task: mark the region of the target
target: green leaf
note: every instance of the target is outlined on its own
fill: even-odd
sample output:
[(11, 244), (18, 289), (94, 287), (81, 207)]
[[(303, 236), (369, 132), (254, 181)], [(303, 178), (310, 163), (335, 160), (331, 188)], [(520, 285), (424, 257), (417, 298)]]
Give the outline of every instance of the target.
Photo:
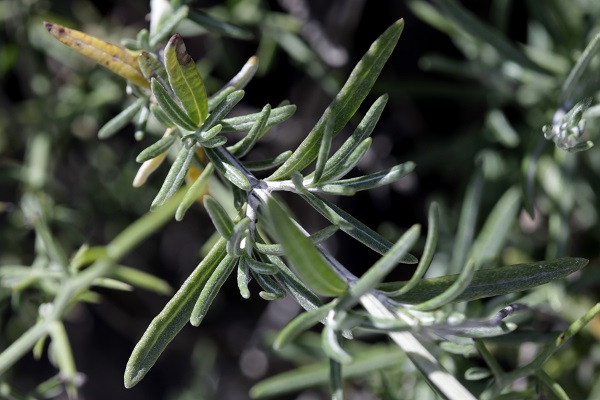
[[(282, 395), (302, 390), (308, 388), (327, 384), (329, 380), (328, 370), (329, 366), (327, 362), (301, 367), (294, 370), (271, 377), (260, 382), (251, 388), (250, 393), (251, 398), (281, 397)], [(374, 346), (366, 350), (355, 355), (352, 362), (344, 366), (342, 372), (343, 378), (363, 377), (372, 372), (396, 366), (406, 358), (404, 352), (396, 346)]]
[[(222, 125), (218, 124), (216, 124), (206, 131), (202, 130), (199, 135), (199, 140), (203, 143), (201, 144), (205, 145), (204, 141), (208, 141), (212, 139), (221, 132), (222, 128)], [(210, 147), (212, 146), (208, 146), (206, 147)], [(215, 147), (217, 146), (213, 146), (211, 147)]]
[[(228, 139), (224, 136), (215, 136), (213, 138), (201, 141), (201, 143), (202, 147), (207, 148), (213, 148), (220, 147), (226, 144), (227, 140)], [(219, 126), (221, 125), (216, 125)]]
[[(565, 277), (587, 265), (588, 260), (581, 258), (561, 258), (551, 261), (545, 261), (513, 265), (476, 271), (468, 287), (457, 297), (452, 302), (460, 302), (518, 292), (525, 290)], [(410, 292), (397, 296), (392, 296), (394, 300), (409, 304), (415, 304), (425, 301), (441, 294), (457, 281), (458, 275), (450, 275), (427, 279), (423, 279)], [(392, 282), (380, 284), (380, 289), (386, 292), (391, 292), (401, 288), (406, 282)]]
[(457, 273), (463, 268), (469, 254), (473, 240), (477, 218), (479, 212), (481, 196), (483, 189), (484, 180), (481, 170), (477, 168), (467, 187), (461, 210), (458, 229), (454, 242), (449, 272), (452, 273)]
[(152, 114), (157, 120), (157, 121), (163, 125), (168, 128), (174, 128), (177, 126), (163, 110), (161, 107), (156, 104), (150, 104), (150, 110)]
[[(333, 234), (339, 230), (339, 227), (335, 225), (330, 225), (322, 229), (309, 236), (309, 237), (313, 242), (314, 244), (318, 244), (330, 238)], [(283, 247), (279, 244), (271, 244), (255, 243), (256, 250), (264, 254), (280, 256), (285, 254)]]
[(346, 161), (355, 150), (357, 146), (370, 136), (374, 129), (387, 103), (388, 99), (388, 95), (382, 95), (373, 103), (357, 127), (347, 140), (342, 145), (332, 156), (326, 163), (325, 169), (327, 177), (324, 181), (331, 180), (331, 176), (328, 171), (338, 171), (341, 165), (346, 162)]
[(206, 131), (211, 128), (217, 124), (235, 107), (244, 96), (245, 92), (242, 90), (238, 90), (228, 95), (225, 99), (218, 104), (204, 122), (202, 128), (203, 131)]
[(515, 223), (515, 218), (520, 208), (520, 201), (521, 197), (518, 188), (513, 187), (506, 192), (498, 202), (488, 217), (480, 233), (472, 246), (470, 258), (475, 260), (481, 265), (497, 258), (499, 255), (508, 236), (510, 227)]
[(204, 198), (204, 206), (210, 217), (216, 229), (219, 233), (224, 239), (228, 239), (231, 235), (234, 225), (232, 220), (229, 216), (224, 208), (210, 195), (206, 195)]
[(561, 88), (560, 102), (564, 103), (570, 100), (572, 101), (576, 91), (579, 82), (585, 70), (600, 48), (600, 33), (597, 33), (587, 46), (575, 65), (570, 71)]
[(409, 291), (417, 285), (425, 274), (430, 265), (435, 253), (435, 249), (437, 245), (439, 225), (439, 205), (435, 202), (430, 205), (428, 216), (428, 232), (426, 241), (422, 256), (417, 267), (410, 280), (400, 289), (396, 292), (389, 295), (393, 296), (398, 296)]
[(171, 134), (167, 134), (156, 142), (142, 151), (136, 158), (136, 162), (141, 163), (154, 158), (159, 155), (168, 150), (175, 141), (176, 135)]
[(285, 297), (286, 293), (283, 287), (272, 276), (263, 274), (253, 273), (253, 274), (258, 284), (265, 290), (260, 292), (259, 291), (259, 296), (265, 300), (270, 301), (281, 299)]
[[(341, 230), (378, 253), (384, 255), (393, 246), (390, 242), (382, 236), (368, 227), (358, 220), (332, 203), (304, 189), (299, 192), (300, 196), (322, 215), (333, 223), (339, 226)], [(417, 263), (417, 259), (408, 253), (401, 262), (411, 264)]]
[(206, 166), (199, 177), (196, 180), (189, 188), (186, 193), (185, 196), (176, 211), (175, 218), (178, 222), (182, 220), (186, 212), (189, 208), (194, 202), (199, 200), (201, 195), (206, 189), (212, 176), (214, 169), (213, 164), (209, 162)]
[(226, 249), (229, 255), (236, 257), (243, 255), (247, 251), (246, 247), (250, 245), (246, 239), (245, 243), (242, 243), (248, 236), (250, 225), (250, 219), (246, 217), (242, 219), (234, 225), (229, 238), (227, 242)]
[(317, 159), (316, 165), (313, 178), (313, 183), (318, 183), (322, 176), (325, 169), (326, 163), (328, 159), (334, 134), (333, 133), (333, 126), (334, 118), (330, 118), (326, 123), (318, 154)]
[(339, 306), (340, 309), (348, 309), (358, 302), (364, 294), (376, 288), (401, 260), (403, 260), (419, 238), (420, 230), (420, 225), (413, 225), (407, 232), (403, 234), (387, 253), (368, 269), (352, 286), (340, 301)]
[(76, 381), (77, 377), (77, 372), (69, 339), (64, 325), (58, 321), (54, 321), (49, 325), (48, 332), (52, 340), (52, 348), (51, 346), (54, 361), (58, 366), (62, 380), (66, 384), (68, 396), (70, 398), (78, 398)]
[(251, 185), (246, 175), (232, 164), (229, 161), (223, 153), (224, 149), (219, 147), (215, 148), (204, 148), (205, 153), (209, 159), (214, 165), (216, 170), (224, 176), (227, 180), (240, 189), (247, 191), (251, 189)]
[(160, 82), (153, 78), (151, 84), (152, 91), (161, 109), (167, 115), (168, 119), (172, 121), (184, 129), (190, 131), (196, 131), (197, 126), (183, 110), (179, 106)]
[(322, 334), (322, 348), (326, 355), (331, 359), (342, 364), (347, 364), (351, 362), (352, 358), (342, 347), (339, 342), (340, 335), (330, 326), (326, 324), (323, 329)]
[(301, 171), (315, 159), (326, 127), (327, 121), (331, 118), (335, 118), (333, 125), (333, 133), (334, 137), (343, 128), (355, 113), (377, 79), (385, 63), (391, 54), (399, 38), (404, 26), (404, 20), (398, 20), (390, 27), (372, 44), (370, 48), (353, 70), (349, 78), (341, 90), (312, 130), (299, 146), (290, 159), (270, 176), (269, 180), (280, 180), (286, 178), (294, 171)]
[(134, 136), (137, 141), (141, 141), (144, 137), (146, 133), (147, 125), (150, 116), (150, 112), (149, 108), (145, 105), (140, 111), (134, 123), (135, 125), (135, 131)]
[(286, 151), (273, 158), (265, 160), (255, 161), (248, 161), (242, 163), (249, 171), (260, 171), (270, 169), (276, 167), (280, 165), (288, 159), (292, 153), (291, 151)]
[(173, 289), (166, 281), (155, 276), (135, 268), (131, 268), (124, 266), (118, 266), (111, 274), (112, 277), (132, 285), (138, 287), (155, 292), (159, 294), (168, 295), (172, 293)]
[(141, 381), (170, 342), (188, 322), (192, 311), (202, 289), (217, 267), (226, 256), (224, 239), (220, 239), (198, 266), (186, 280), (181, 287), (160, 313), (155, 317), (134, 349), (127, 364), (124, 377), (125, 388), (131, 388)]
[(142, 73), (146, 79), (150, 82), (154, 78), (158, 80), (165, 88), (169, 88), (168, 77), (167, 72), (163, 64), (158, 60), (154, 54), (145, 51), (141, 51), (138, 57), (138, 63), (140, 67)]
[(407, 162), (386, 170), (363, 176), (341, 180), (333, 181), (323, 185), (316, 185), (315, 187), (324, 191), (328, 191), (336, 187), (341, 187), (351, 189), (356, 192), (357, 191), (369, 190), (378, 187), (392, 183), (404, 177), (414, 170), (415, 164), (412, 162)]
[(247, 40), (253, 39), (254, 35), (251, 31), (227, 22), (221, 21), (200, 10), (194, 10), (190, 10), (188, 18), (192, 21), (200, 25), (209, 31), (218, 35), (227, 36), (238, 39)]
[[(233, 117), (222, 120), (223, 130), (225, 132), (241, 132), (250, 130), (256, 122), (261, 116), (262, 112), (260, 113), (255, 113), (237, 117)], [(286, 105), (272, 109), (264, 128), (269, 128), (283, 122), (291, 117), (296, 112), (296, 105)]]
[(150, 36), (150, 47), (153, 48), (155, 47), (165, 40), (173, 31), (180, 22), (185, 19), (188, 15), (189, 10), (187, 6), (181, 6), (173, 12), (167, 13), (165, 18), (161, 19), (157, 25), (151, 29)]
[(151, 205), (151, 209), (155, 209), (165, 203), (179, 188), (183, 182), (190, 166), (195, 153), (196, 147), (194, 146), (187, 147), (183, 146), (179, 152), (177, 157), (173, 163), (161, 188)]
[(464, 268), (453, 283), (445, 291), (438, 295), (414, 306), (413, 309), (418, 310), (432, 310), (443, 306), (451, 302), (461, 295), (465, 291), (472, 281), (475, 271), (475, 263), (473, 260), (469, 260)]
[(214, 299), (233, 270), (238, 259), (227, 255), (221, 261), (204, 286), (192, 311), (190, 318), (190, 323), (194, 326), (199, 326), (208, 311), (208, 310)]
[(289, 217), (287, 212), (273, 199), (269, 199), (267, 203), (267, 207), (273, 230), (276, 236), (277, 240), (281, 242), (287, 258), (291, 263), (302, 280), (313, 290), (319, 294), (327, 296), (336, 296), (344, 292), (347, 287), (347, 283), (338, 275), (324, 259), (310, 239), (304, 235)]
[(324, 175), (321, 180), (326, 181), (332, 180), (340, 178), (344, 176), (354, 168), (360, 161), (368, 151), (372, 143), (372, 138), (366, 138), (361, 142), (347, 158), (345, 161), (338, 165), (336, 169), (328, 170)]
[(238, 264), (237, 282), (241, 297), (245, 299), (250, 298), (250, 292), (248, 286), (248, 284), (250, 281), (249, 265), (245, 261), (246, 258), (241, 258)]
[(263, 108), (248, 133), (244, 138), (234, 145), (229, 147), (228, 150), (234, 155), (239, 158), (244, 156), (253, 148), (256, 143), (263, 135), (269, 118), (271, 113), (271, 106), (267, 103)]
[(311, 310), (317, 308), (322, 305), (322, 303), (318, 296), (305, 286), (278, 256), (261, 255), (261, 259), (275, 264), (279, 270), (278, 279), (281, 284), (305, 310)]
[(300, 314), (286, 325), (277, 335), (273, 343), (273, 347), (275, 350), (279, 350), (291, 342), (300, 335), (323, 320), (334, 307), (336, 303), (334, 302), (330, 302), (320, 307)]
[(258, 274), (273, 275), (278, 274), (279, 270), (275, 264), (262, 262), (248, 256), (244, 257), (243, 256), (243, 260), (252, 271)]
[(135, 115), (142, 107), (146, 103), (147, 99), (145, 98), (140, 98), (130, 105), (109, 121), (98, 131), (98, 139), (107, 139), (115, 134), (123, 128), (132, 120)]
[(206, 119), (208, 111), (207, 95), (201, 77), (191, 56), (187, 53), (185, 45), (182, 38), (179, 34), (175, 34), (170, 38), (164, 51), (165, 64), (170, 85), (186, 112), (197, 127)]

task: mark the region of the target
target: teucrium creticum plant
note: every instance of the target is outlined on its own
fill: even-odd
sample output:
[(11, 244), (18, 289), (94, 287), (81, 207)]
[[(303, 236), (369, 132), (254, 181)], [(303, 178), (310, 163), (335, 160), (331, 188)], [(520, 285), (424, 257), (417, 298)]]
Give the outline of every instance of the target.
[[(434, 357), (430, 348), (432, 338), (447, 343), (463, 337), (481, 353), (495, 379), (486, 395), (497, 394), (519, 377), (543, 373), (542, 364), (565, 341), (563, 336), (532, 362), (511, 373), (504, 373), (496, 364), (483, 343), (484, 338), (506, 334), (516, 329), (515, 323), (504, 323), (504, 317), (527, 308), (518, 304), (505, 307), (489, 320), (469, 320), (458, 309), (452, 314), (450, 304), (522, 291), (566, 276), (588, 264), (585, 259), (569, 258), (480, 270), (477, 266), (497, 254), (507, 233), (500, 216), (514, 216), (518, 208), (519, 195), (515, 188), (509, 190), (494, 210), (465, 263), (460, 263), (458, 273), (424, 280), (436, 248), (439, 219), (439, 207), (434, 203), (430, 206), (426, 246), (419, 260), (410, 253), (420, 236), (421, 228), (415, 224), (393, 244), (321, 195), (328, 194), (348, 196), (397, 181), (415, 169), (411, 161), (372, 174), (345, 178), (371, 147), (371, 136), (388, 99), (384, 94), (374, 101), (344, 143), (332, 153), (332, 141), (358, 112), (400, 37), (405, 23), (399, 19), (372, 44), (321, 118), (294, 151), (288, 151), (262, 162), (246, 162), (242, 160), (272, 127), (293, 116), (294, 105), (266, 106), (258, 113), (234, 117), (227, 116), (244, 96), (244, 88), (256, 70), (258, 60), (253, 56), (237, 76), (216, 93), (208, 97), (201, 77), (179, 34), (172, 35), (162, 52), (155, 49), (190, 12), (185, 5), (162, 15), (152, 14), (150, 32), (144, 31), (131, 44), (134, 54), (78, 32), (47, 22), (46, 28), (60, 40), (84, 53), (136, 85), (129, 88), (138, 99), (100, 130), (99, 137), (110, 137), (135, 117), (141, 139), (149, 114), (164, 126), (164, 136), (141, 152), (136, 160), (142, 164), (133, 184), (140, 187), (170, 152), (176, 155), (150, 209), (181, 221), (187, 209), (200, 198), (220, 238), (146, 330), (127, 363), (124, 380), (126, 388), (140, 383), (170, 342), (188, 322), (198, 327), (227, 278), (235, 271), (241, 296), (250, 298), (248, 282), (254, 278), (263, 289), (258, 295), (271, 301), (290, 294), (306, 310), (286, 326), (275, 339), (275, 348), (281, 348), (312, 326), (322, 323), (322, 348), (330, 363), (330, 384), (334, 399), (343, 398), (342, 375), (361, 357), (346, 350), (343, 338), (352, 339), (355, 331), (368, 330), (386, 334), (408, 356), (432, 387), (446, 398), (467, 399), (475, 396)], [(339, 230), (381, 255), (365, 274), (357, 278), (320, 243)], [(282, 191), (295, 193), (332, 224), (311, 236), (275, 194)], [(231, 216), (217, 199), (206, 193), (209, 181), (218, 179), (229, 189), (237, 213)], [(417, 264), (416, 272), (409, 282), (383, 282), (387, 275), (400, 263)], [(266, 381), (254, 387), (252, 396), (273, 395), (273, 382)], [(575, 323), (567, 333), (573, 334), (598, 312), (597, 306)], [(61, 328), (54, 325), (57, 315), (50, 313), (48, 334), (60, 337)], [(227, 132), (247, 134), (235, 143), (228, 143)], [(253, 172), (275, 168), (273, 174), (259, 179)], [(119, 251), (105, 259), (106, 264), (122, 255)], [(132, 247), (119, 241), (121, 251)], [(306, 170), (315, 161), (315, 170)], [(500, 232), (496, 238), (488, 232)], [(108, 50), (114, 57), (105, 58)]]

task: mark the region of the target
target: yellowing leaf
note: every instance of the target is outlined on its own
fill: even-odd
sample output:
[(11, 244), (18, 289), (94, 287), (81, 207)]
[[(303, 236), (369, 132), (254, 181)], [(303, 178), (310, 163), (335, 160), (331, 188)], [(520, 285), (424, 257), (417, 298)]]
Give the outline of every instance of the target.
[(120, 76), (137, 85), (144, 88), (150, 88), (150, 84), (144, 77), (141, 72), (138, 64), (137, 55), (133, 54), (125, 49), (79, 31), (67, 28), (55, 23), (44, 21), (45, 28), (55, 37), (64, 44), (80, 53)]
[(205, 120), (208, 112), (208, 105), (206, 92), (201, 77), (191, 56), (187, 53), (185, 45), (180, 35), (176, 34), (171, 37), (165, 49), (165, 64), (167, 71), (169, 83), (190, 118), (198, 126)]

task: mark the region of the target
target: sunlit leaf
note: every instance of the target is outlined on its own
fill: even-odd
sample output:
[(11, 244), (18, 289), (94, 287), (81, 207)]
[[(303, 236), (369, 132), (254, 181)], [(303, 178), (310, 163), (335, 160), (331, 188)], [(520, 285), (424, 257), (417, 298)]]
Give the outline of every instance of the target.
[(175, 94), (180, 101), (187, 114), (196, 126), (199, 126), (206, 118), (208, 111), (207, 95), (200, 75), (192, 58), (187, 52), (183, 40), (179, 34), (174, 34), (167, 44), (164, 51), (165, 65), (167, 71), (169, 83)]
[(53, 36), (66, 45), (127, 80), (143, 88), (150, 88), (150, 84), (144, 77), (138, 65), (137, 56), (129, 51), (79, 31), (71, 29), (48, 21), (44, 21), (44, 26)]

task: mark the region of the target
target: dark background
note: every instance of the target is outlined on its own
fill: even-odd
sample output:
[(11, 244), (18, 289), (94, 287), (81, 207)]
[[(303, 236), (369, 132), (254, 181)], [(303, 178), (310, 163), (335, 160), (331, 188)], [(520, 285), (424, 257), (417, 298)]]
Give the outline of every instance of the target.
[[(163, 167), (144, 189), (135, 190), (129, 186), (136, 170), (135, 155), (154, 140), (147, 137), (141, 144), (134, 139), (131, 125), (104, 143), (95, 137), (98, 128), (121, 109), (125, 94), (109, 97), (96, 107), (72, 105), (71, 112), (57, 110), (57, 97), (69, 104), (68, 94), (57, 95), (63, 85), (75, 86), (83, 94), (100, 90), (110, 80), (108, 73), (82, 60), (75, 66), (63, 64), (30, 41), (42, 19), (51, 19), (115, 42), (148, 25), (144, 18), (149, 9), (147, 1), (32, 1), (29, 6), (21, 5), (14, 19), (3, 21), (1, 36), (6, 48), (16, 48), (14, 66), (0, 75), (3, 128), (2, 162), (9, 173), (23, 157), (23, 145), (33, 130), (46, 129), (53, 134), (55, 150), (50, 175), (55, 179), (47, 186), (56, 204), (68, 210), (69, 217), (54, 226), (73, 251), (83, 242), (104, 245), (126, 225), (145, 212), (167, 171)], [(362, 113), (382, 93), (389, 93), (390, 101), (375, 131), (372, 151), (360, 168), (369, 173), (409, 160), (417, 162), (417, 172), (395, 185), (348, 198), (335, 198), (336, 203), (370, 226), (395, 237), (414, 223), (426, 224), (426, 209), (432, 198), (443, 199), (449, 207), (459, 205), (471, 170), (478, 145), (470, 133), (482, 124), (487, 98), (471, 83), (420, 69), (420, 58), (430, 52), (461, 58), (448, 37), (419, 21), (401, 1), (307, 1), (311, 19), (318, 21), (333, 44), (347, 50), (348, 62), (343, 66), (320, 65), (341, 84), (371, 43), (394, 21), (403, 17), (406, 24), (399, 44), (362, 109)], [(87, 378), (81, 392), (84, 399), (246, 399), (248, 388), (262, 377), (291, 367), (273, 355), (264, 342), (268, 332), (281, 327), (299, 311), (293, 303), (284, 301), (270, 304), (258, 297), (258, 287), (252, 283), (252, 299), (242, 300), (233, 279), (229, 280), (213, 305), (201, 328), (185, 327), (143, 381), (133, 389), (123, 389), (123, 371), (131, 350), (153, 317), (160, 311), (168, 299), (142, 290), (127, 292), (101, 290), (102, 304), (78, 306), (68, 319), (67, 326), (78, 370)], [(265, 103), (275, 105), (286, 98), (299, 107), (294, 118), (272, 131), (253, 157), (272, 156), (299, 143), (332, 99), (318, 78), (307, 72), (307, 68), (279, 48), (269, 69), (249, 83), (240, 111), (260, 110)], [(122, 263), (155, 273), (177, 288), (200, 260), (200, 249), (212, 233), (211, 222), (199, 206), (191, 209), (183, 222), (172, 222), (126, 257)], [(257, 49), (257, 40), (246, 41), (210, 35), (185, 39), (190, 54), (197, 59), (209, 59), (214, 86), (229, 79)], [(348, 268), (359, 275), (378, 257), (341, 234), (328, 245)], [(45, 358), (35, 362), (30, 355), (18, 364), (10, 382), (25, 392), (56, 372)], [(510, 24), (510, 35), (516, 42), (524, 39), (525, 10), (516, 2)], [(324, 225), (322, 219), (290, 197), (290, 206), (312, 230)], [(2, 202), (17, 202), (18, 184), (5, 175), (1, 182)], [(26, 253), (34, 236), (24, 231), (3, 242)], [(489, 20), (490, 1), (471, 0), (461, 2), (483, 19)], [(42, 97), (32, 89), (32, 79), (44, 75), (50, 88)], [(338, 18), (335, 7), (355, 8), (355, 20)], [(264, 1), (264, 10), (288, 12), (279, 1)], [(241, 356), (247, 356), (256, 371), (246, 372), (240, 365)], [(197, 7), (223, 6), (222, 1), (194, 2)], [(407, 278), (412, 271), (409, 267), (396, 272), (395, 279)], [(458, 140), (464, 145), (460, 154), (453, 153), (451, 142)], [(3, 310), (3, 322), (11, 316), (11, 310)], [(10, 223), (10, 215), (2, 214), (2, 223)], [(260, 38), (258, 26), (247, 27)], [(8, 326), (2, 326), (2, 335), (8, 335)], [(260, 360), (268, 360), (263, 372)]]

